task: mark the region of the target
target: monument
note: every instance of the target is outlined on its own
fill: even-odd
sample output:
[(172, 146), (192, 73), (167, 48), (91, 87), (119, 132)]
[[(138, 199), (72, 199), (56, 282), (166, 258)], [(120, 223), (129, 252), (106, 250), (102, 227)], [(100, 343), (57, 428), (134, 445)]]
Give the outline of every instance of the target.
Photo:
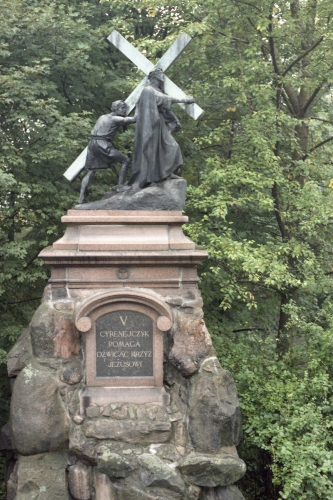
[[(1, 450), (9, 459), (6, 476), (8, 500), (66, 500), (245, 500), (234, 483), (245, 474), (245, 464), (238, 456), (236, 448), (241, 437), (240, 411), (236, 388), (231, 374), (220, 366), (203, 320), (202, 301), (198, 288), (197, 265), (208, 255), (183, 234), (182, 225), (188, 221), (181, 209), (185, 199), (186, 182), (175, 174), (182, 156), (171, 134), (180, 124), (170, 108), (172, 102), (184, 103), (194, 118), (198, 110), (191, 97), (172, 95), (167, 78), (162, 73), (188, 41), (187, 35), (182, 35), (156, 69), (143, 57), (144, 70), (149, 77), (126, 103), (128, 114), (138, 100), (143, 89), (154, 95), (153, 103), (143, 92), (143, 108), (153, 106), (144, 121), (139, 108), (137, 114), (137, 141), (134, 148), (138, 152), (125, 191), (115, 189), (99, 202), (80, 204), (61, 219), (66, 226), (64, 236), (39, 254), (51, 269), (51, 275), (40, 306), (8, 356), (8, 373), (13, 383), (10, 422), (2, 429)], [(87, 164), (84, 151), (65, 174), (71, 179)], [(157, 151), (161, 146), (166, 155), (160, 165), (144, 155), (146, 151)], [(145, 128), (147, 121), (161, 127), (157, 138)], [(119, 41), (121, 36), (113, 31), (111, 41)], [(121, 47), (136, 52), (127, 41)], [(154, 79), (165, 84), (157, 91)], [(147, 149), (139, 150), (146, 139)], [(164, 138), (171, 150), (162, 145)]]

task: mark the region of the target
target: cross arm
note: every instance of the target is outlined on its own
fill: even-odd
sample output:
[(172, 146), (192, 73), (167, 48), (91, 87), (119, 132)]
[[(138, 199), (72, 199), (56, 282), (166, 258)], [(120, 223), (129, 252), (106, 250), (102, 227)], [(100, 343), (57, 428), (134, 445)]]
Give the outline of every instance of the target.
[(114, 29), (107, 39), (115, 46), (125, 55), (140, 69), (146, 74), (147, 74), (154, 69), (154, 65), (142, 54), (117, 31)]
[[(167, 94), (171, 97), (184, 98), (188, 96), (175, 84), (171, 81), (168, 77), (164, 76), (164, 89)], [(204, 111), (196, 104), (186, 104), (178, 103), (193, 119), (197, 120)]]
[(174, 43), (173, 43), (158, 62), (156, 65), (162, 69), (165, 72), (182, 53), (192, 40), (192, 38), (185, 33), (181, 33)]

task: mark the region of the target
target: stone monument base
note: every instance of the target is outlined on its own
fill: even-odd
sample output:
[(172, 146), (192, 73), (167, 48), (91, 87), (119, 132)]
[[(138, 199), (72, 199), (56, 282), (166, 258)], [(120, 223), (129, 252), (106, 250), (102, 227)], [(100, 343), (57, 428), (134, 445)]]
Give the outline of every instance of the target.
[(80, 403), (81, 413), (84, 414), (85, 410), (90, 406), (107, 406), (108, 404), (129, 403), (133, 404), (152, 403), (168, 406), (170, 403), (170, 396), (163, 387), (93, 387), (87, 387), (80, 396)]
[(67, 227), (63, 237), (41, 253), (41, 258), (51, 266), (51, 276), (40, 306), (8, 356), (8, 372), (13, 384), (10, 421), (2, 430), (1, 451), (8, 458), (7, 479), (8, 500), (66, 500), (245, 500), (233, 483), (245, 474), (245, 463), (238, 457), (236, 448), (241, 437), (240, 409), (235, 384), (230, 373), (222, 368), (217, 358), (204, 322), (196, 268), (207, 254), (184, 236), (181, 225), (188, 220), (180, 212), (94, 211), (71, 211), (62, 219)]
[(112, 189), (106, 193), (102, 200), (77, 205), (76, 210), (126, 210), (143, 211), (147, 210), (154, 211), (158, 210), (179, 211), (184, 210), (185, 206), (186, 190), (187, 184), (185, 179), (180, 178), (178, 179), (168, 179), (157, 183), (143, 189), (137, 189), (133, 188), (127, 191), (117, 192), (116, 189)]

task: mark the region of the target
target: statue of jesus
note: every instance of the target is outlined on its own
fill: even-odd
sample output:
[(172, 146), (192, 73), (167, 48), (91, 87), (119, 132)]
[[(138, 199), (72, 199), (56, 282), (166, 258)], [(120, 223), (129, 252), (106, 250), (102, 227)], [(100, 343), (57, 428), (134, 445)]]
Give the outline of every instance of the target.
[(137, 125), (134, 146), (131, 177), (128, 184), (138, 189), (154, 184), (169, 178), (177, 178), (175, 173), (183, 163), (181, 152), (178, 144), (172, 136), (172, 132), (181, 129), (180, 123), (170, 108), (172, 103), (181, 103), (190, 104), (195, 102), (191, 95), (181, 99), (167, 96), (164, 92), (164, 74), (161, 68), (157, 67), (148, 74), (148, 84), (143, 90), (136, 107)]

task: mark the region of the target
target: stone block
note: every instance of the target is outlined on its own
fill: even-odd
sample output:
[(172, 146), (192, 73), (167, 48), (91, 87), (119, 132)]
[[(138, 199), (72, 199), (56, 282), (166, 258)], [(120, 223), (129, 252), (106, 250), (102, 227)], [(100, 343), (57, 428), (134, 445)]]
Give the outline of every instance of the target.
[(200, 497), (200, 500), (245, 500), (245, 498), (237, 487), (233, 485), (230, 485), (225, 487), (209, 488), (204, 488)]
[(5, 453), (14, 450), (11, 435), (10, 424), (8, 421), (4, 426), (1, 427), (0, 434), (0, 456), (7, 454)]
[(132, 473), (132, 468), (128, 460), (116, 453), (113, 453), (107, 450), (103, 454), (98, 457), (98, 463), (97, 467), (98, 471), (102, 473), (107, 475), (111, 479), (124, 478), (128, 476)]
[(142, 484), (137, 483), (131, 484), (126, 484), (117, 483), (113, 484), (109, 481), (108, 489), (104, 489), (106, 496), (100, 496), (96, 495), (96, 500), (183, 500), (183, 496), (176, 492), (167, 490), (163, 488), (144, 488)]
[(54, 302), (66, 300), (68, 299), (68, 293), (66, 288), (64, 287), (52, 287), (52, 301)]
[(184, 377), (189, 377), (198, 371), (201, 360), (209, 354), (212, 350), (212, 343), (203, 319), (203, 313), (196, 315), (192, 314), (190, 315), (177, 311), (175, 325), (173, 329), (173, 345), (168, 356), (170, 363), (178, 369)]
[(84, 422), (85, 418), (84, 416), (77, 414), (72, 417), (72, 419), (77, 425), (81, 425)]
[(116, 500), (115, 493), (115, 489), (113, 485), (107, 475), (100, 473), (95, 469), (94, 481), (95, 493), (95, 500)]
[(64, 395), (62, 394), (64, 397), (64, 403), (71, 417), (75, 415), (80, 413), (80, 411), (79, 388), (72, 386), (67, 386), (66, 388), (62, 387), (61, 390)]
[(79, 459), (89, 464), (93, 465), (97, 465), (97, 453), (95, 443), (95, 441), (91, 439), (87, 439), (82, 430), (81, 421), (80, 424), (75, 426), (71, 428), (69, 444), (69, 449), (70, 453)]
[(5, 481), (7, 493), (6, 500), (16, 500), (17, 488), (18, 476), (17, 478), (18, 466), (18, 460), (12, 459), (10, 461), (6, 463), (6, 467), (4, 481)]
[(62, 368), (59, 374), (59, 378), (65, 383), (71, 385), (77, 384), (81, 381), (83, 377), (82, 366), (78, 364), (69, 365)]
[(191, 380), (192, 386), (190, 391), (189, 412), (189, 433), (195, 450), (202, 452), (210, 452), (214, 453), (218, 452), (221, 447), (237, 445), (241, 437), (241, 418), (236, 386), (230, 372), (221, 368), (217, 358), (213, 357), (204, 361), (200, 369), (200, 373)]
[(139, 461), (141, 468), (139, 476), (142, 483), (148, 487), (158, 487), (181, 494), (185, 491), (185, 485), (180, 475), (164, 461), (155, 455), (143, 454), (139, 457)]
[(194, 309), (197, 308), (201, 309), (203, 306), (203, 301), (201, 297), (196, 290), (196, 294), (185, 293), (184, 295), (179, 295), (173, 294), (165, 297), (165, 301), (169, 304), (175, 307)]
[(187, 490), (187, 499), (190, 500), (199, 500), (199, 497), (202, 490), (203, 489), (198, 486), (194, 485), (190, 485)]
[(69, 424), (67, 415), (60, 397), (57, 383), (55, 379), (48, 371), (40, 369), (32, 365), (29, 365), (21, 371), (16, 380), (12, 396), (10, 415), (11, 433), (14, 447), (22, 455), (30, 455), (63, 450), (67, 448), (68, 442)]
[(61, 313), (53, 309), (49, 302), (44, 302), (36, 311), (32, 319), (30, 326), (31, 337), (33, 352), (36, 357), (45, 358), (55, 358), (70, 359), (73, 355), (77, 355), (80, 349), (79, 336), (69, 313)]
[(9, 352), (7, 358), (7, 363), (8, 377), (14, 377), (18, 375), (21, 370), (31, 362), (32, 358), (32, 350), (30, 333), (30, 329), (26, 328), (16, 342), (13, 347)]
[(180, 471), (188, 480), (190, 482), (200, 486), (212, 487), (229, 485), (240, 479), (246, 473), (246, 467), (244, 462), (236, 456), (231, 454), (224, 453), (217, 455), (209, 455), (193, 454), (188, 456), (181, 460), (179, 467)]
[(76, 464), (69, 467), (68, 478), (69, 489), (71, 494), (75, 500), (90, 500), (92, 496), (92, 473), (91, 468), (82, 464)]
[(149, 422), (141, 421), (116, 421), (105, 419), (101, 420), (91, 420), (83, 424), (83, 427), (86, 437), (100, 439), (109, 439), (131, 443), (145, 444), (166, 442), (170, 439), (171, 431), (171, 424), (168, 422), (161, 422), (153, 421)]
[(17, 474), (17, 492), (14, 500), (70, 500), (66, 475), (66, 469), (68, 457), (66, 453), (47, 453), (30, 456), (19, 456)]
[(88, 418), (95, 418), (99, 416), (100, 412), (100, 407), (98, 406), (91, 406), (86, 409), (86, 414)]

